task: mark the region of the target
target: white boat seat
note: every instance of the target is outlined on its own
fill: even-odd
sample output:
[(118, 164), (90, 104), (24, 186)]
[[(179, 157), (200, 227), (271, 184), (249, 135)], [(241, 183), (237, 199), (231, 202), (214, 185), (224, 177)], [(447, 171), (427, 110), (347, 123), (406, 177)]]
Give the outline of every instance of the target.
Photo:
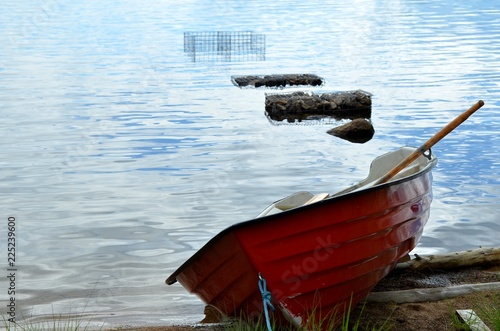
[(324, 199), (330, 195), (327, 193), (322, 193), (314, 195), (308, 192), (303, 191), (301, 192), (297, 192), (287, 197), (277, 201), (269, 206), (256, 217), (261, 217), (278, 213), (305, 205), (311, 204)]
[(327, 193), (319, 193), (314, 196), (306, 202), (305, 201), (304, 205), (308, 205), (319, 201), (323, 200), (329, 196), (329, 194)]

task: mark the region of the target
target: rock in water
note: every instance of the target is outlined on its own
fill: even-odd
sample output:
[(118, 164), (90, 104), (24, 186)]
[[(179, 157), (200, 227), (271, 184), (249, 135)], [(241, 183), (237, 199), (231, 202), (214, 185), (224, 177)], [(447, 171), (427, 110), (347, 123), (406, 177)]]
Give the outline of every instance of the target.
[(348, 119), (361, 118), (371, 118), (371, 94), (361, 90), (355, 91), (336, 92), (330, 93), (327, 92), (319, 94), (312, 92), (299, 91), (290, 93), (266, 93), (265, 102), (265, 113), (271, 120), (278, 121), (286, 120), (291, 123), (304, 120), (323, 118)]
[(251, 76), (232, 76), (231, 79), (234, 85), (241, 87), (247, 87), (252, 86), (256, 88), (262, 87), (277, 88), (282, 88), (288, 86), (296, 86), (303, 85), (318, 86), (323, 85), (324, 81), (323, 78), (313, 74), (288, 74), (280, 75), (273, 75), (257, 76), (253, 75)]
[(372, 124), (368, 121), (364, 119), (359, 118), (355, 119), (348, 123), (334, 128), (327, 131), (327, 133), (332, 135), (349, 141), (355, 143), (364, 143), (370, 140), (373, 136), (375, 132)]

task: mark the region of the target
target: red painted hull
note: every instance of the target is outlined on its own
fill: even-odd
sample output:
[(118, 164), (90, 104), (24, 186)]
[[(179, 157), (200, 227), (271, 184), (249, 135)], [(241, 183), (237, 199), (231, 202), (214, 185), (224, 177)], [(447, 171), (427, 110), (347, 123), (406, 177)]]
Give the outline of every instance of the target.
[(280, 322), (284, 316), (303, 326), (320, 321), (335, 321), (334, 315), (341, 318), (345, 309), (356, 304), (365, 297), (380, 280), (389, 273), (398, 261), (416, 246), (428, 219), (431, 200), (431, 170), (435, 163), (433, 159), (431, 166), (416, 174), (396, 181), (332, 198), (277, 214), (263, 217), (231, 226), (216, 236), (168, 278), (167, 285), (177, 281), (189, 291), (196, 294), (206, 303), (215, 307), (225, 315), (252, 319), (261, 315), (263, 308), (262, 299), (258, 286), (259, 272), (266, 279), (268, 289), (272, 294), (272, 302), (277, 309), (271, 314)]

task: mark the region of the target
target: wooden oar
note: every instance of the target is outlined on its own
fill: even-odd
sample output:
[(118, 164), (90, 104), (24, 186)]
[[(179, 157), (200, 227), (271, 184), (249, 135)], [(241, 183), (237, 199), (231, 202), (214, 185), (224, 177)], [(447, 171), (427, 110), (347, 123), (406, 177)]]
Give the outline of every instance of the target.
[(428, 150), (448, 134), (461, 124), (476, 111), (484, 105), (484, 101), (480, 100), (466, 111), (460, 115), (442, 129), (421, 146), (392, 169), (385, 175), (378, 180), (375, 184), (376, 185), (384, 183), (391, 179), (420, 156)]

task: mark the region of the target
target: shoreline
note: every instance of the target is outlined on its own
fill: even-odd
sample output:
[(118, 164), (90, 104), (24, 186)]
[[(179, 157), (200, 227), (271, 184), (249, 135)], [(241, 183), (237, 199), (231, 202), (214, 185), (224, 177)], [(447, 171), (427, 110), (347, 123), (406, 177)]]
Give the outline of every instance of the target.
[[(455, 310), (464, 309), (477, 309), (483, 304), (492, 305), (500, 302), (500, 288), (490, 290), (477, 290), (471, 293), (459, 294), (454, 297), (431, 301), (402, 303), (366, 301), (356, 306), (352, 313), (352, 320), (356, 321), (359, 317), (363, 329), (373, 326), (388, 323), (392, 326), (391, 330), (406, 331), (418, 330), (422, 331), (427, 330), (432, 331), (449, 329), (453, 324), (453, 315)], [(445, 289), (467, 284), (475, 284), (500, 283), (500, 264), (492, 267), (474, 267), (455, 270), (421, 270), (395, 269), (378, 284), (372, 293), (395, 292), (430, 289)], [(205, 324), (197, 322), (192, 324), (136, 327), (121, 327), (113, 330), (136, 331), (207, 331), (224, 329), (224, 325), (218, 324)]]
[[(456, 309), (477, 309), (481, 304), (500, 305), (500, 288), (483, 290), (477, 290), (481, 286), (470, 286), (477, 289), (473, 293), (459, 294), (452, 298), (438, 299), (432, 301), (399, 303), (370, 301), (370, 296), (363, 302), (357, 305), (351, 315), (353, 321), (360, 319), (364, 328), (389, 323), (393, 327), (389, 330), (407, 331), (420, 330), (428, 330), (432, 331), (449, 329), (453, 322), (452, 317)], [(30, 326), (38, 324), (44, 326), (54, 322), (72, 326), (77, 325), (86, 331), (94, 330), (107, 331), (117, 330), (128, 331), (196, 331), (230, 330), (219, 316), (208, 308), (198, 314), (191, 314), (192, 318), (198, 320), (187, 321), (190, 317), (186, 316), (177, 320), (171, 316), (162, 315), (161, 311), (109, 313), (89, 313), (61, 316), (57, 317), (43, 316), (32, 317), (18, 323), (16, 327)], [(375, 287), (371, 294), (392, 293), (399, 293), (411, 290), (422, 291), (431, 289), (448, 289), (466, 284), (500, 284), (500, 264), (492, 267), (473, 267), (447, 271), (436, 269), (421, 270), (401, 269), (396, 268)], [(6, 328), (5, 323), (2, 329), (15, 330)], [(208, 315), (203, 318), (204, 311)], [(207, 321), (212, 323), (202, 323)]]
[[(500, 298), (500, 290), (463, 295), (452, 299), (448, 299), (431, 302), (409, 303), (400, 304), (388, 303), (384, 304), (372, 303), (361, 304), (352, 311), (352, 321), (356, 321), (360, 318), (360, 330), (372, 327), (385, 325), (390, 326), (389, 330), (406, 331), (425, 331), (448, 330), (453, 329), (453, 315), (457, 309), (476, 309), (481, 303), (486, 304), (490, 304), (490, 300), (496, 298)], [(231, 330), (223, 324), (185, 324), (183, 325), (171, 325), (155, 326), (129, 327), (125, 326), (116, 328), (103, 328), (102, 331), (200, 331)]]

